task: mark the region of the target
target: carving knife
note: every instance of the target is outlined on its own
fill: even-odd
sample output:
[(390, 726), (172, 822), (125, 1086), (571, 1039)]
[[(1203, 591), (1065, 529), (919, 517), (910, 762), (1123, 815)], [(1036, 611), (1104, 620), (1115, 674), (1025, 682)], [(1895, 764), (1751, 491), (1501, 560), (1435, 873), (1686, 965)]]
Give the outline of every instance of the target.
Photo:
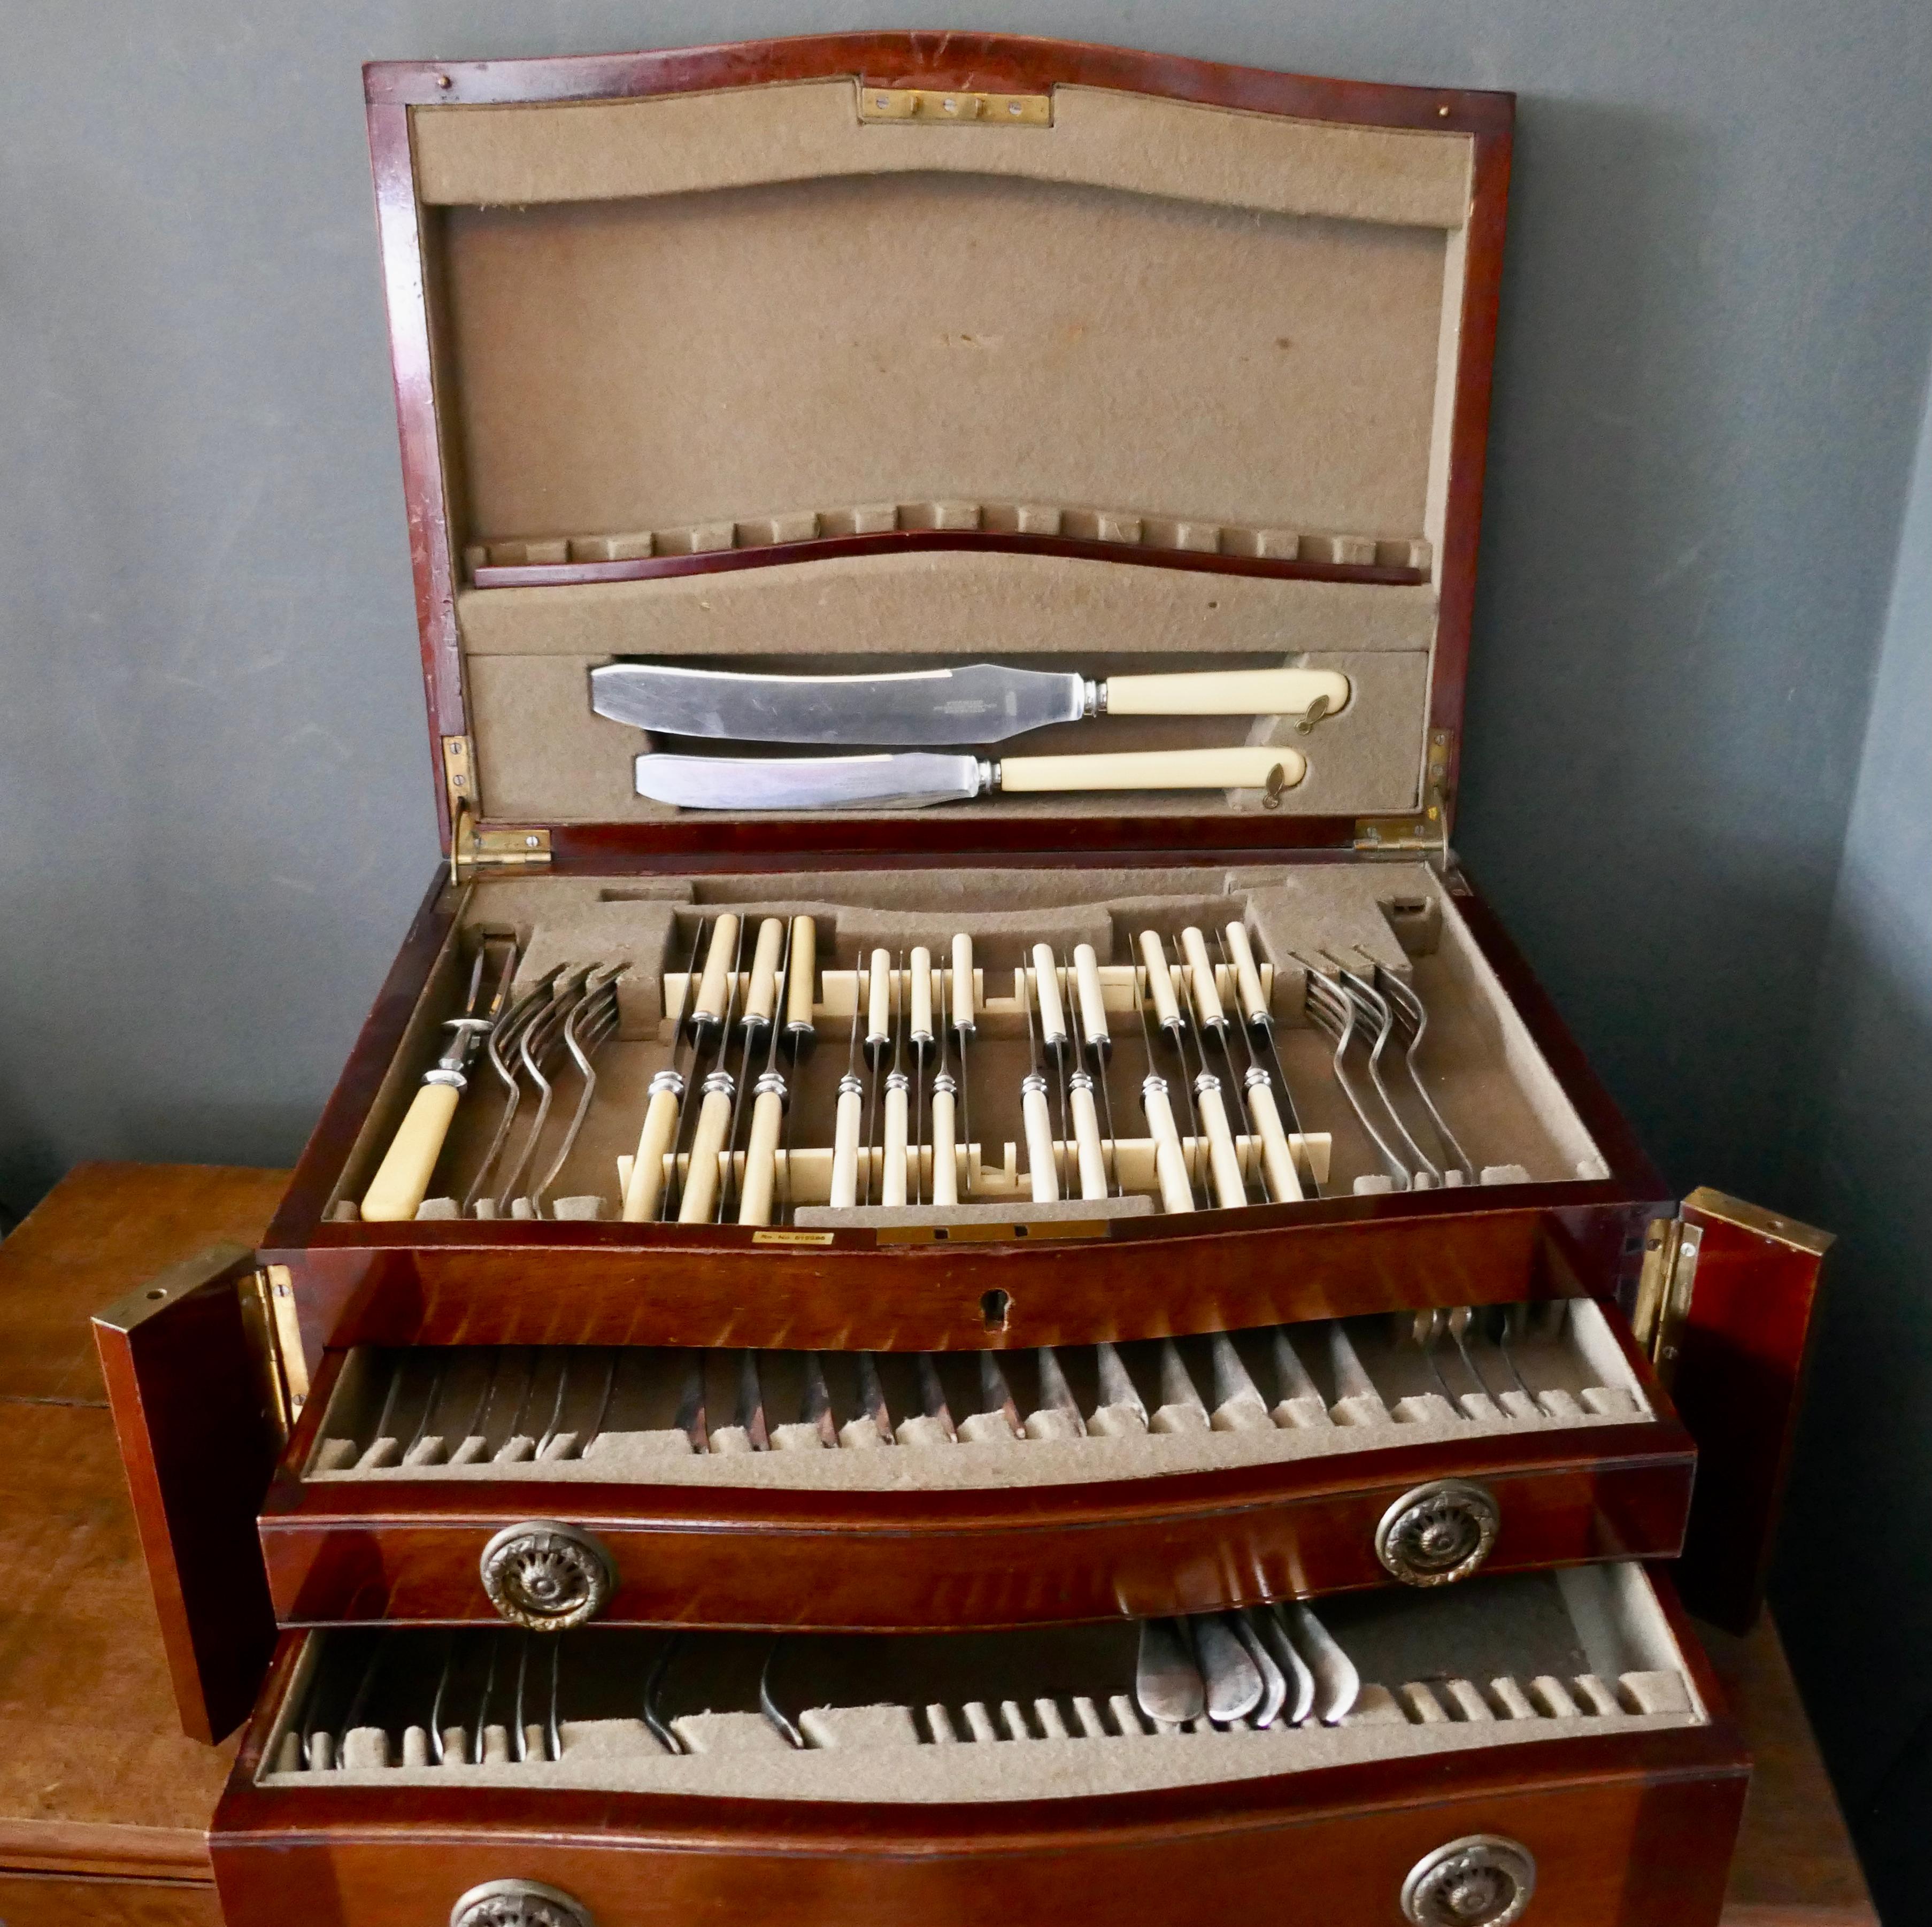
[(991, 760), (928, 751), (833, 757), (729, 757), (650, 752), (635, 759), (635, 786), (639, 795), (686, 808), (753, 811), (927, 805), (994, 793), (1252, 789), (1273, 799), (1304, 779), (1306, 760), (1295, 750), (1280, 745), (1237, 745), (1204, 749)]
[(990, 664), (881, 675), (827, 676), (761, 674), (620, 661), (591, 671), (592, 709), (608, 718), (664, 734), (749, 742), (913, 747), (996, 743), (1035, 729), (1100, 715), (1298, 715), (1306, 727), (1347, 707), (1352, 690), (1348, 677), (1337, 670), (1282, 668), (1118, 676), (1102, 679)]

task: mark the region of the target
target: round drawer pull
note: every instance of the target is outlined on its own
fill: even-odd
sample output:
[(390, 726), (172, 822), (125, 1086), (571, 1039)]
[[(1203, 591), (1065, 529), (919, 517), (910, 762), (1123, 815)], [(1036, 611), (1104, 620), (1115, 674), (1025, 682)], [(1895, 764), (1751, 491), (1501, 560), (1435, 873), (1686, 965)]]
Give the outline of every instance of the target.
[(450, 1927), (595, 1927), (591, 1914), (580, 1902), (562, 1891), (536, 1882), (512, 1878), (487, 1882), (470, 1890), (457, 1901), (450, 1916)]
[(579, 1528), (551, 1521), (514, 1524), (496, 1534), (484, 1548), (480, 1562), (481, 1579), (487, 1594), (502, 1617), (536, 1631), (557, 1632), (584, 1623), (601, 1611), (614, 1587), (615, 1575), (610, 1557), (594, 1538)]
[(1403, 1915), (1415, 1927), (1508, 1927), (1521, 1917), (1534, 1891), (1535, 1863), (1527, 1848), (1502, 1836), (1473, 1835), (1450, 1842), (1425, 1856), (1409, 1873), (1401, 1890)]
[(1480, 1486), (1460, 1480), (1443, 1480), (1418, 1487), (1402, 1495), (1384, 1513), (1376, 1531), (1375, 1551), (1382, 1566), (1398, 1580), (1417, 1587), (1448, 1584), (1467, 1578), (1482, 1566), (1493, 1545), (1499, 1523), (1499, 1509), (1493, 1495)]

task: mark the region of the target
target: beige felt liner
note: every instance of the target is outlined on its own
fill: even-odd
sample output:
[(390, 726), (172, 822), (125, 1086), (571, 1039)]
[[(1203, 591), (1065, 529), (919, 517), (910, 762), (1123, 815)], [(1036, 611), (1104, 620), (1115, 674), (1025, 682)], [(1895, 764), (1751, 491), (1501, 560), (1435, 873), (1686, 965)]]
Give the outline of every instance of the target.
[[(1294, 814), (1372, 814), (1402, 813), (1415, 808), (1421, 745), (1416, 730), (1426, 703), (1427, 657), (1408, 652), (1296, 656), (1300, 666), (1340, 669), (1352, 679), (1349, 705), (1305, 735), (1288, 718), (1104, 717), (1050, 727), (978, 752), (989, 756), (1095, 753), (1271, 741), (1292, 746), (1307, 758), (1307, 775), (1285, 801)], [(488, 818), (543, 821), (664, 821), (681, 812), (635, 793), (634, 758), (652, 745), (644, 732), (595, 714), (589, 703), (589, 672), (606, 657), (474, 656), (469, 667), (470, 702), (483, 813)], [(990, 798), (933, 806), (949, 814), (1114, 817), (1124, 814), (1197, 813), (1204, 807), (1256, 814), (1264, 810), (1262, 792), (1238, 793), (1094, 793)], [(783, 667), (809, 673), (852, 673), (842, 659), (814, 655), (784, 659)], [(706, 747), (742, 754), (811, 754), (759, 746), (719, 745)], [(771, 659), (733, 658), (719, 667), (770, 667)], [(1220, 658), (1190, 667), (1256, 666)], [(1078, 667), (1077, 659), (1053, 658), (1038, 666)]]
[[(476, 1784), (896, 1804), (1075, 1797), (1252, 1779), (1360, 1761), (1423, 1757), (1592, 1733), (1683, 1730), (1707, 1722), (1656, 1596), (1639, 1566), (1615, 1564), (1468, 1582), (1447, 1594), (1382, 1593), (1322, 1603), (1318, 1616), (1362, 1674), (1354, 1710), (1336, 1726), (1160, 1729), (1130, 1702), (1136, 1633), (1132, 1623), (976, 1635), (858, 1638), (808, 1635), (787, 1642), (772, 1674), (773, 1699), (794, 1713), (812, 1743), (796, 1750), (756, 1710), (769, 1637), (687, 1632), (658, 1689), (658, 1707), (692, 1752), (669, 1754), (637, 1714), (665, 1635), (595, 1629), (562, 1635), (556, 1700), (560, 1758), (546, 1758), (549, 1641), (535, 1640), (523, 1704), (526, 1759), (510, 1758), (513, 1699), (506, 1680), (485, 1698), (477, 1690), (494, 1635), (391, 1634), (392, 1656), (364, 1700), (364, 1724), (344, 1737), (334, 1731), (365, 1662), (366, 1642), (338, 1634), (312, 1635), (265, 1752), (263, 1788)], [(428, 1764), (426, 1731), (446, 1654), (453, 1661), (440, 1708), (446, 1764)], [(472, 1734), (463, 1721), (482, 1719), (485, 1763), (466, 1764)]]
[[(623, 880), (566, 877), (494, 878), (477, 883), (335, 1194), (358, 1199), (422, 1071), (435, 1060), (436, 1024), (460, 999), (460, 950), (479, 929), (517, 929), (524, 942), (519, 983), (560, 962), (628, 959), (619, 985), (621, 1029), (598, 1056), (597, 1098), (551, 1196), (602, 1197), (606, 1218), (617, 1213), (616, 1160), (634, 1150), (650, 1078), (671, 1054), (660, 993), (663, 973), (683, 969), (700, 918), (730, 908), (750, 918), (808, 913), (818, 919), (818, 967), (846, 969), (879, 946), (896, 955), (923, 943), (939, 958), (958, 931), (970, 934), (988, 996), (1012, 996), (1012, 971), (1037, 941), (1065, 954), (1089, 942), (1105, 964), (1131, 964), (1136, 933), (1152, 927), (1172, 943), (1183, 927), (1245, 919), (1258, 959), (1274, 968), (1280, 1053), (1304, 1131), (1332, 1137), (1328, 1188), (1341, 1195), (1383, 1167), (1333, 1075), (1331, 1044), (1306, 1021), (1302, 958), (1327, 955), (1377, 964), (1406, 978), (1426, 1003), (1430, 1027), (1418, 1059), (1430, 1091), (1477, 1167), (1515, 1167), (1537, 1182), (1604, 1175), (1602, 1159), (1432, 870), (1420, 862), (1073, 871), (1052, 868), (802, 872), (786, 876)], [(1021, 1137), (1018, 1087), (1028, 1052), (1022, 1020), (994, 1011), (983, 1023), (968, 1068), (974, 1137), (988, 1164), (1011, 1164)], [(480, 1064), (454, 1120), (430, 1194), (463, 1197), (496, 1125), (501, 1089)], [(825, 1017), (819, 1049), (791, 1082), (795, 1144), (828, 1145), (846, 1036)], [(1121, 1137), (1139, 1135), (1142, 1044), (1121, 1014), (1106, 1082)], [(1160, 1070), (1174, 1080), (1172, 1056), (1156, 1044)]]
[[(1335, 1373), (1335, 1327), (1323, 1322), (1283, 1329), (1316, 1391), (1311, 1398), (1277, 1376), (1272, 1329), (1233, 1335), (1248, 1386), (1217, 1382), (1210, 1342), (1190, 1338), (1177, 1347), (1194, 1397), (1165, 1410), (1160, 1347), (1135, 1343), (1115, 1348), (1158, 1430), (1106, 1433), (1124, 1414), (1102, 1414), (1098, 1359), (1092, 1347), (1062, 1347), (1055, 1355), (1088, 1431), (1084, 1437), (962, 1437), (952, 1446), (916, 1423), (880, 1449), (876, 1431), (845, 1431), (863, 1410), (852, 1358), (831, 1354), (822, 1361), (842, 1446), (829, 1450), (778, 1433), (803, 1416), (806, 1361), (795, 1352), (759, 1353), (759, 1383), (773, 1450), (748, 1450), (737, 1421), (739, 1356), (652, 1348), (573, 1350), (543, 1356), (472, 1347), (387, 1353), (356, 1347), (337, 1381), (304, 1477), (330, 1484), (428, 1478), (477, 1484), (501, 1480), (891, 1491), (1070, 1485), (1293, 1461), (1425, 1443), (1468, 1443), (1528, 1430), (1553, 1436), (1654, 1416), (1598, 1305), (1579, 1300), (1532, 1309), (1525, 1335), (1505, 1353), (1480, 1328), (1467, 1336), (1472, 1374), (1446, 1335), (1436, 1345), (1433, 1371), (1406, 1315), (1352, 1320), (1339, 1329), (1378, 1396), (1349, 1395)], [(1042, 1434), (1061, 1429), (1036, 1417), (1044, 1398), (1035, 1354), (1000, 1355), (1019, 1424)], [(934, 1356), (956, 1426), (981, 1409), (977, 1353)], [(922, 1410), (912, 1360), (884, 1355), (877, 1364), (894, 1430)], [(710, 1450), (696, 1452), (676, 1419), (694, 1363), (704, 1374)]]
[[(892, 526), (1049, 528), (1142, 547), (1435, 566), (1442, 547), (1471, 173), (1468, 136), (1318, 124), (1074, 86), (1055, 90), (1052, 126), (862, 123), (850, 79), (630, 101), (414, 110), (414, 139), (438, 344), (434, 365), (459, 553), (502, 561), (632, 557)], [(777, 656), (781, 667), (862, 669), (852, 658), (1073, 652), (1088, 674), (1140, 658), (1337, 661), (1366, 650), (1408, 657), (1364, 667), (1358, 700), (1324, 737), (1290, 811), (1378, 815), (1416, 808), (1435, 619), (1435, 589), (1234, 577), (1039, 555), (856, 557), (622, 583), (458, 592), (458, 616), (485, 820), (653, 820), (666, 813), (634, 796), (622, 732), (590, 716), (584, 672), (615, 655)], [(1094, 751), (1239, 741), (1242, 718), (1090, 730), (1078, 740)], [(1256, 797), (1078, 799), (1094, 814), (1255, 808)], [(994, 797), (970, 808), (1036, 813), (1069, 806)]]

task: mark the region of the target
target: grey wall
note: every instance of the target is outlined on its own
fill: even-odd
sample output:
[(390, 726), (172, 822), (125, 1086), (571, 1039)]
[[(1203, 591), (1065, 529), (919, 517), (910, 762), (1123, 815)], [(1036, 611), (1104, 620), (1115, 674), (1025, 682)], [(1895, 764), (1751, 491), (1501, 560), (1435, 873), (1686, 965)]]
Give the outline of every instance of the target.
[(1932, 1266), (1922, 1215), (1932, 1172), (1932, 407), (1928, 410), (1819, 991), (1809, 1090), (1793, 1112), (1791, 1191), (1799, 1209), (1840, 1232), (1818, 1335), (1808, 1409), (1777, 1575), (1777, 1602), (1787, 1640), (1810, 1665), (1813, 1710), (1888, 1919), (1924, 1918), (1924, 1837), (1932, 1794), (1932, 1538), (1923, 1528), (1932, 1428)]
[[(1516, 89), (1522, 106), (1460, 844), (1676, 1184), (1713, 1182), (1856, 1229), (1860, 1269), (1834, 1311), (1820, 1382), (1850, 1392), (1854, 1355), (1876, 1346), (1900, 1395), (1850, 1437), (1814, 1427), (1800, 1497), (1844, 1564), (1864, 1542), (1856, 1508), (1826, 1502), (1834, 1479), (1895, 1467), (1884, 1430), (1911, 1411), (1905, 1343), (1928, 1339), (1903, 1252), (1904, 1140), (1861, 1137), (1867, 1078), (1900, 1074), (1900, 1013), (1925, 1037), (1922, 840), (1916, 923), (1894, 908), (1900, 794), (1926, 808), (1922, 742), (1903, 719), (1924, 656), (1923, 576), (1901, 576), (1864, 786), (1857, 787), (1932, 337), (1932, 10), (1921, 0), (1383, 0), (1229, 1), (1198, 13), (1134, 4), (614, 6), (357, 0), (304, 9), (171, 0), (15, 4), (0, 79), (0, 940), (11, 1021), (0, 1034), (0, 1194), (17, 1208), (87, 1155), (286, 1161), (298, 1149), (433, 863), (431, 801), (356, 68), (368, 56), (512, 55), (886, 24), (957, 24), (1063, 34), (1352, 76)], [(1798, 1555), (1786, 1568), (1800, 1639), (1817, 1656), (1864, 1604), (1857, 1587), (1808, 1593)], [(1870, 1724), (1832, 1716), (1840, 1765), (1868, 1779), (1916, 1716), (1892, 1704)], [(1857, 984), (1854, 1026), (1814, 1038), (1815, 995), (1829, 939), (1832, 984)]]

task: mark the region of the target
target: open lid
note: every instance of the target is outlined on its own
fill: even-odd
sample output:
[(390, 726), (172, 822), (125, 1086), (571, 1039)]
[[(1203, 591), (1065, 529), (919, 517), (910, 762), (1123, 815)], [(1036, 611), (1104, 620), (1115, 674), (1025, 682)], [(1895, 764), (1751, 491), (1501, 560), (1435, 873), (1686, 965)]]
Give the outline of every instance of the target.
[[(561, 861), (840, 851), (1438, 847), (1447, 838), (1466, 664), (1513, 104), (1510, 96), (1333, 82), (1060, 42), (893, 32), (640, 55), (365, 70), (418, 610), (446, 849), (456, 819), (459, 856), (550, 850)], [(857, 674), (990, 660), (1083, 674), (1307, 665), (1348, 677), (1347, 703), (1329, 717), (1103, 715), (1036, 732), (1013, 754), (1281, 744), (1306, 773), (1288, 789), (992, 797), (936, 809), (726, 816), (674, 809), (634, 793), (641, 732), (593, 713), (588, 672), (618, 657), (741, 669)]]

